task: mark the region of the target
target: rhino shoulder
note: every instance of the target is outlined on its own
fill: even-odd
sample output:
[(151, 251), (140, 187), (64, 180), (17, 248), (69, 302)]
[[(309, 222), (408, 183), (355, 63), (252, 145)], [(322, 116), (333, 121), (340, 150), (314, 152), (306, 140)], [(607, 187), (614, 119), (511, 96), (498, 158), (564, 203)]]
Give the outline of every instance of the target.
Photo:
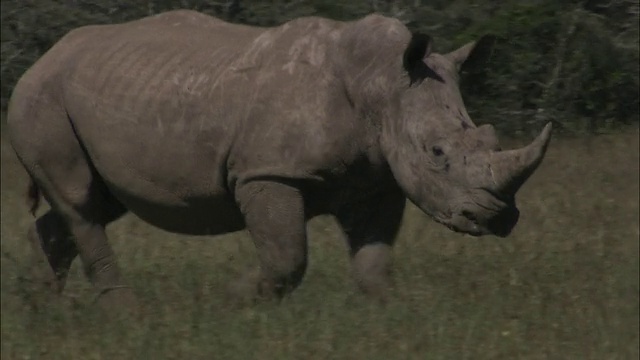
[(218, 18), (192, 10), (180, 9), (178, 10), (174, 10), (161, 13), (129, 22), (132, 24), (146, 26), (154, 24), (158, 25), (173, 26), (187, 25), (203, 27), (213, 27), (223, 25), (230, 25), (230, 23)]
[(350, 67), (362, 68), (368, 65), (374, 65), (370, 62), (380, 62), (373, 66), (379, 66), (390, 63), (391, 58), (399, 59), (411, 36), (410, 32), (404, 24), (398, 20), (380, 15), (376, 14), (372, 14), (360, 19), (347, 23), (342, 32), (338, 44), (338, 50), (337, 54), (341, 58), (340, 62), (346, 62), (345, 66)]
[(387, 43), (390, 41), (398, 41), (407, 40), (410, 36), (410, 31), (399, 19), (387, 17), (379, 14), (370, 14), (358, 20), (351, 22), (349, 28), (352, 34), (362, 41), (367, 41), (371, 45), (375, 45), (379, 47), (381, 41)]

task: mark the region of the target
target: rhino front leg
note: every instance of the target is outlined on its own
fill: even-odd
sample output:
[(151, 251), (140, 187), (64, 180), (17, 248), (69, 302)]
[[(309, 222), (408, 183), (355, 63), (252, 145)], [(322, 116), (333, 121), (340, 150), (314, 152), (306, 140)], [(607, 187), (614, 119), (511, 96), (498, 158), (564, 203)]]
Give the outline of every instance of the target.
[(260, 265), (259, 270), (251, 273), (232, 289), (237, 296), (268, 299), (273, 298), (281, 298), (295, 289), (302, 281), (307, 265), (307, 251), (306, 224), (303, 198), (298, 189), (291, 186), (275, 182), (260, 182), (247, 183), (237, 190), (238, 201), (245, 218), (247, 228), (257, 249)]
[(346, 236), (353, 269), (353, 275), (358, 286), (364, 293), (380, 300), (385, 300), (389, 293), (391, 285), (390, 277), (392, 265), (392, 248), (403, 216), (406, 199), (402, 193), (393, 191), (357, 204), (344, 207), (336, 216)]

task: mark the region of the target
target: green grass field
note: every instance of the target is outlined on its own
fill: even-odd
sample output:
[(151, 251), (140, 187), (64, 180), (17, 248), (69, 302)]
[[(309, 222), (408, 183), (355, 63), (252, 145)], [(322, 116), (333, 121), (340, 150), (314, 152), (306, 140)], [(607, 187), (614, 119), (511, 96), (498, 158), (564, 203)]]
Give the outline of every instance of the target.
[(25, 205), (26, 178), (6, 140), (2, 141), (1, 302), (1, 359), (445, 359), (637, 359), (639, 342), (639, 190), (638, 128), (634, 127), (621, 134), (584, 139), (553, 139), (546, 161), (518, 195), (521, 219), (513, 234), (505, 239), (491, 237), (475, 238), (452, 233), (409, 205), (395, 253), (396, 291), (387, 305), (375, 304), (356, 292), (350, 278), (346, 247), (332, 218), (318, 218), (310, 223), (310, 266), (302, 287), (280, 304), (269, 303), (246, 308), (231, 305), (224, 291), (227, 283), (255, 261), (254, 250), (245, 232), (212, 238), (193, 238), (164, 233), (128, 216), (109, 227), (109, 234), (125, 274), (142, 301), (145, 316), (141, 319), (110, 320), (93, 305), (94, 294), (76, 261), (63, 298), (48, 297), (36, 291), (29, 274), (29, 250), (25, 235), (32, 220)]

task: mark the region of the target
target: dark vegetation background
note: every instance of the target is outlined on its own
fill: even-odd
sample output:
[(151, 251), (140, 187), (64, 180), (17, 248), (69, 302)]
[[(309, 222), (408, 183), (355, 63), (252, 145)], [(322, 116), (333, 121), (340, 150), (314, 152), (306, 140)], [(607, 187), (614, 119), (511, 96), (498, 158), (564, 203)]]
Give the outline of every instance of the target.
[(225, 294), (226, 285), (256, 261), (255, 249), (244, 231), (217, 237), (187, 237), (159, 231), (129, 214), (106, 230), (128, 283), (132, 285), (145, 310), (145, 317), (119, 321), (94, 306), (95, 292), (83, 275), (79, 261), (74, 262), (63, 297), (49, 296), (40, 290), (33, 275), (25, 233), (33, 221), (25, 204), (26, 176), (4, 135), (0, 134), (1, 162), (1, 359), (493, 359), (639, 359), (639, 238), (638, 27), (638, 2), (626, 0), (584, 1), (531, 0), (283, 1), (1, 0), (1, 108), (3, 114), (12, 88), (22, 72), (67, 31), (80, 25), (126, 21), (173, 8), (191, 8), (244, 24), (274, 25), (305, 14), (350, 20), (375, 11), (400, 18), (413, 29), (429, 33), (436, 38), (436, 51), (447, 52), (489, 31), (498, 39), (491, 61), (483, 72), (463, 78), (463, 95), (475, 123), (492, 122), (504, 133), (528, 138), (503, 137), (505, 148), (522, 144), (550, 118), (557, 129), (544, 162), (518, 194), (521, 220), (509, 238), (462, 236), (436, 224), (412, 205), (408, 205), (394, 252), (396, 290), (386, 306), (373, 303), (356, 292), (350, 275), (346, 246), (332, 218), (317, 218), (309, 223), (310, 263), (304, 283), (280, 305), (271, 303), (238, 309)]
[(122, 22), (177, 8), (193, 9), (235, 22), (266, 26), (277, 25), (296, 17), (314, 15), (346, 20), (358, 18), (374, 11), (401, 19), (412, 29), (428, 33), (436, 38), (436, 51), (448, 51), (486, 33), (494, 34), (498, 40), (491, 60), (484, 72), (470, 75), (463, 84), (463, 91), (472, 117), (478, 122), (492, 122), (502, 131), (512, 134), (529, 133), (551, 119), (557, 124), (556, 128), (570, 133), (601, 132), (625, 124), (638, 122), (639, 100), (639, 31), (638, 22), (639, 6), (637, 0), (513, 0), (497, 1), (475, 0), (298, 0), (213, 1), (209, 0), (2, 0), (1, 23), (1, 104), (4, 111), (13, 86), (22, 73), (42, 54), (70, 29), (87, 24)]

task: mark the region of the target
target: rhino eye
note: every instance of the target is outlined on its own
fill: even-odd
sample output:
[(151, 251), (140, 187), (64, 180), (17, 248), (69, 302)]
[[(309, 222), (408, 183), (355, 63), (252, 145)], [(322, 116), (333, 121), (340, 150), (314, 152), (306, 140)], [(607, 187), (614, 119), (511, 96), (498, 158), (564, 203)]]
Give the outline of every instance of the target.
[(432, 153), (436, 156), (442, 156), (444, 153), (441, 147), (439, 146), (433, 146), (432, 149)]

